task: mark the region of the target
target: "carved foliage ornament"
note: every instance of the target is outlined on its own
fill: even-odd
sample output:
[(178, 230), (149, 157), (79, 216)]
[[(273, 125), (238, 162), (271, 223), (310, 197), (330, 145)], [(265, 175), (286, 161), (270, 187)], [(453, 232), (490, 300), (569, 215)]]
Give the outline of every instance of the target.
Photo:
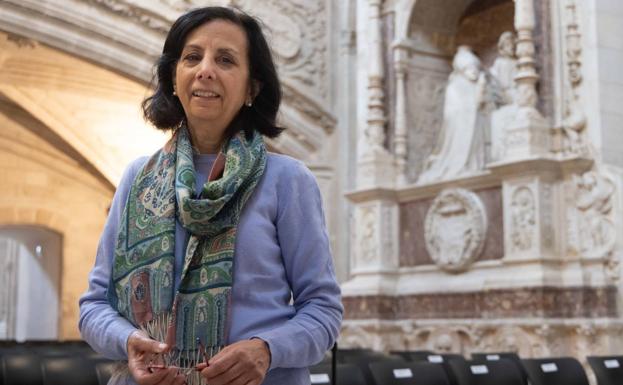
[(313, 1), (293, 0), (289, 1), (269, 0), (259, 2), (248, 0), (233, 0), (232, 5), (239, 7), (260, 18), (268, 32), (268, 40), (278, 57), (280, 72), (287, 78), (294, 79), (300, 84), (310, 87), (312, 91), (320, 93), (320, 99), (325, 99), (327, 91), (326, 77), (327, 73), (327, 28), (326, 1)]
[(526, 251), (531, 249), (533, 245), (533, 238), (535, 233), (536, 219), (536, 211), (534, 198), (531, 190), (526, 187), (520, 187), (515, 190), (512, 195), (511, 208), (511, 228), (510, 233), (511, 243), (513, 251)]
[(481, 201), (475, 193), (462, 189), (449, 189), (441, 192), (435, 199), (426, 215), (425, 222), (425, 238), (427, 251), (435, 263), (442, 269), (452, 272), (459, 272), (465, 270), (481, 253), (484, 245), (487, 229), (486, 211)]

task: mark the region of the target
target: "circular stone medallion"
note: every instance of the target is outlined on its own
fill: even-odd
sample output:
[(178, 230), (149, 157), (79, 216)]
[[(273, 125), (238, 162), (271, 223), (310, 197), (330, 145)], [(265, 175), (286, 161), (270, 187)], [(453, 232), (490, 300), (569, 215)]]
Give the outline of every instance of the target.
[(425, 240), (426, 248), (433, 261), (444, 270), (452, 272), (458, 272), (466, 270), (482, 251), (486, 235), (487, 225), (486, 212), (482, 203), (476, 194), (464, 189), (448, 189), (442, 191), (434, 200), (426, 215), (425, 222)]

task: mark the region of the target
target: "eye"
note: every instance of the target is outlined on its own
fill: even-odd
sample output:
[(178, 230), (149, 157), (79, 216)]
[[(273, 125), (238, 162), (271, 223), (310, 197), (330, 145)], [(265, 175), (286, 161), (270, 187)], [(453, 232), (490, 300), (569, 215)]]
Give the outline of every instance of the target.
[(222, 55), (217, 58), (217, 61), (220, 63), (228, 65), (235, 64), (235, 60), (231, 57), (227, 55)]
[(201, 58), (198, 54), (194, 53), (190, 53), (190, 54), (185, 55), (183, 59), (185, 61), (191, 62), (200, 61), (201, 59)]

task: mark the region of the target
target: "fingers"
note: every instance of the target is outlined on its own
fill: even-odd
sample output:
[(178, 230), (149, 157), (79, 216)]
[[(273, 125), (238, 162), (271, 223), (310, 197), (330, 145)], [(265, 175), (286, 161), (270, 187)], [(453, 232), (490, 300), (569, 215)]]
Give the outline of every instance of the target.
[(167, 349), (167, 345), (163, 343), (154, 340), (148, 337), (144, 332), (140, 331), (136, 331), (132, 333), (128, 340), (128, 353), (132, 350), (136, 352), (157, 353), (164, 353)]
[(240, 341), (228, 346), (210, 360), (209, 365), (201, 364), (196, 367), (201, 370), (201, 374), (212, 385), (244, 385), (249, 384), (253, 385), (262, 383), (268, 369), (270, 360), (270, 353), (267, 346), (264, 341), (257, 339)]

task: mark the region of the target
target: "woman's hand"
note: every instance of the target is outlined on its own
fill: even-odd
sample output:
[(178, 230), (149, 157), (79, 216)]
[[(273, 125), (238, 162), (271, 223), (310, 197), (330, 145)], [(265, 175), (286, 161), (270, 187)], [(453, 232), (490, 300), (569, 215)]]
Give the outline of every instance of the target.
[(171, 368), (151, 368), (150, 365), (159, 363), (158, 355), (163, 353), (168, 349), (167, 345), (156, 341), (150, 338), (143, 331), (135, 331), (128, 339), (128, 365), (130, 373), (138, 385), (183, 385), (186, 377), (178, 373), (177, 369)]
[(209, 365), (201, 364), (196, 367), (201, 371), (201, 375), (205, 378), (210, 385), (258, 385), (262, 383), (270, 364), (271, 355), (268, 346), (263, 340), (255, 338), (250, 340), (245, 340), (234, 343), (226, 347), (209, 361)]

